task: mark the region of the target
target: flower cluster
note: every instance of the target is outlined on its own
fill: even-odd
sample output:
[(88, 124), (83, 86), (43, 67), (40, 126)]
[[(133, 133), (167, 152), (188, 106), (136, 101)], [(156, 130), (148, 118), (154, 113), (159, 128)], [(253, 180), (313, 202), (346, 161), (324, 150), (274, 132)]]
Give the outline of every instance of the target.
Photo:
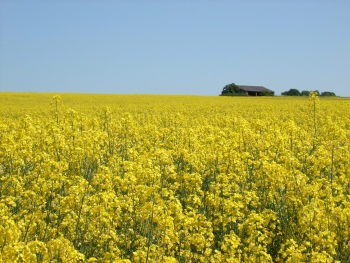
[(317, 94), (311, 93), (310, 99), (269, 97), (259, 98), (246, 98), (144, 95), (88, 95), (64, 94), (53, 96), (49, 94), (2, 93), (0, 99), (0, 262), (236, 262), (350, 262), (350, 100), (337, 98), (318, 100)]

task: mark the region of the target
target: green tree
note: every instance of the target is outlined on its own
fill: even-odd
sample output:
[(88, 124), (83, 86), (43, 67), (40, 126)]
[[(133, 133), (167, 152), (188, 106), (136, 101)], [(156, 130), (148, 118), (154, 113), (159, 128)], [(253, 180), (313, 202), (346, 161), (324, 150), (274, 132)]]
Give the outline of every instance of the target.
[(337, 95), (333, 92), (326, 91), (324, 92), (323, 92), (319, 95), (322, 96), (335, 96)]
[(231, 93), (241, 93), (239, 88), (235, 83), (231, 83), (231, 84), (226, 85), (223, 89), (221, 94), (223, 95), (227, 94), (228, 95)]
[(274, 94), (273, 93), (266, 90), (264, 90), (260, 92), (260, 96), (274, 96)]
[(304, 90), (299, 94), (302, 96), (309, 96), (310, 95), (310, 91)]
[(291, 89), (288, 91), (282, 92), (281, 94), (285, 96), (299, 96), (301, 95), (299, 91), (300, 90), (295, 89)]

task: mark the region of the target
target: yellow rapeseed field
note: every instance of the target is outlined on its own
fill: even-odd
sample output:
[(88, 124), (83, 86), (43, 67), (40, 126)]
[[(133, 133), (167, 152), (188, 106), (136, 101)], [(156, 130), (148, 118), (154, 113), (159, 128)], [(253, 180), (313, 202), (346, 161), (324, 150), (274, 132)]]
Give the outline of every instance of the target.
[(221, 97), (162, 95), (99, 95), (32, 93), (4, 93), (0, 94), (0, 262), (138, 262), (142, 263), (161, 262), (350, 262), (350, 99), (320, 99), (314, 94), (308, 98), (262, 97)]

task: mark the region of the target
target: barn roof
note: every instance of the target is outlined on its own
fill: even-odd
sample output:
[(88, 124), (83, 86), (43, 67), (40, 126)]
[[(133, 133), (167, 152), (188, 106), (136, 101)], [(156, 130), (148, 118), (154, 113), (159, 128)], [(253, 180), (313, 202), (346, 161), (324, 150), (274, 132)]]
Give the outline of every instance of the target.
[(242, 85), (238, 85), (239, 88), (244, 91), (251, 92), (259, 92), (264, 91), (273, 92), (273, 91), (266, 88), (262, 86), (252, 86)]

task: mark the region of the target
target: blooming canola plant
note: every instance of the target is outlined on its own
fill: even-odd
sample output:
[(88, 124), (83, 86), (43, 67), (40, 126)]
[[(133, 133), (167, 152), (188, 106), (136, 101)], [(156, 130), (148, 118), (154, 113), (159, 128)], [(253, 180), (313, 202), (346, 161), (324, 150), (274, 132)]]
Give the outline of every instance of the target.
[(338, 98), (321, 99), (313, 92), (309, 98), (261, 97), (220, 97), (145, 95), (106, 95), (10, 93), (1, 93), (0, 100), (0, 262), (324, 262), (350, 262), (350, 100)]

